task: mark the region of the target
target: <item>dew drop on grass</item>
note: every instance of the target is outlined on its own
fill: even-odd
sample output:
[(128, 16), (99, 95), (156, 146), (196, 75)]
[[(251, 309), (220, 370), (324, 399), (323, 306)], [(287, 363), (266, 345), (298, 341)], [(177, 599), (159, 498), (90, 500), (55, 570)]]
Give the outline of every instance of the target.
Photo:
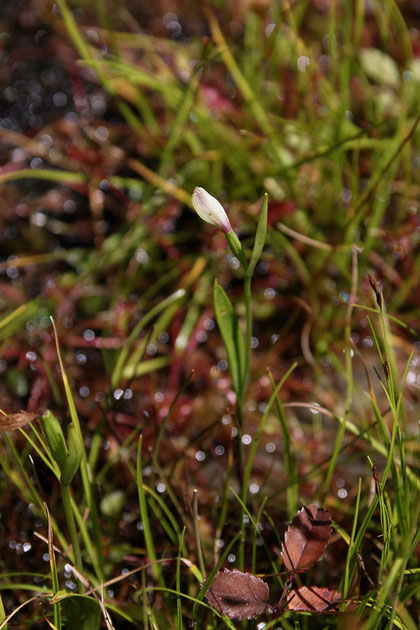
[(204, 320), (204, 328), (208, 331), (210, 331), (214, 329), (215, 325), (215, 323), (213, 319), (208, 318)]
[(305, 72), (307, 68), (310, 64), (310, 60), (309, 57), (303, 55), (298, 58), (297, 63), (298, 70), (302, 72)]
[(249, 445), (252, 441), (252, 439), (250, 435), (248, 434), (244, 434), (242, 437), (242, 443), (245, 445)]
[(165, 331), (164, 331), (160, 333), (158, 338), (160, 343), (164, 344), (168, 343), (169, 339), (169, 334)]
[(215, 448), (215, 452), (217, 456), (222, 456), (224, 454), (225, 450), (223, 446), (221, 445), (217, 445)]
[(86, 364), (87, 360), (87, 355), (81, 352), (77, 352), (79, 353), (76, 353), (76, 363), (80, 365), (82, 365)]
[(11, 267), (8, 267), (6, 272), (7, 276), (11, 279), (15, 279), (19, 276), (19, 272), (18, 268), (14, 266), (9, 266)]
[(120, 389), (115, 389), (113, 395), (116, 400), (120, 400), (120, 399), (123, 395), (124, 394), (124, 390)]
[(197, 451), (195, 455), (196, 460), (200, 462), (205, 460), (206, 456), (204, 452), (202, 451)]

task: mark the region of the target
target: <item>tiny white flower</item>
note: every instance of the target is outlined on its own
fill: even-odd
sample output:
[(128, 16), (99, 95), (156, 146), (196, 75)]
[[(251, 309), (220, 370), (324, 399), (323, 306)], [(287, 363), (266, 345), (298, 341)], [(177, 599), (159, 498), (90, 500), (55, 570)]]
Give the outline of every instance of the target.
[(227, 215), (223, 207), (218, 200), (207, 192), (204, 188), (196, 187), (193, 192), (192, 197), (192, 203), (195, 210), (202, 220), (214, 226), (218, 229), (226, 234), (232, 231), (231, 225)]

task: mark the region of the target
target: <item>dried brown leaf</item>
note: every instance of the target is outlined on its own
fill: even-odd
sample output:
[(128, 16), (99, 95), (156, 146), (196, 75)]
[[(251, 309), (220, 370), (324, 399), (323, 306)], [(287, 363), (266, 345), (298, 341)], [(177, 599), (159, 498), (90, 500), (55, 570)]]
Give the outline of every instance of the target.
[(341, 599), (341, 594), (335, 590), (330, 590), (326, 588), (301, 586), (299, 589), (291, 591), (288, 596), (286, 610), (319, 612), (332, 611), (336, 610), (337, 604)]
[(0, 431), (3, 430), (3, 431), (16, 429), (24, 426), (37, 418), (40, 414), (30, 413), (25, 411), (21, 411), (14, 414), (10, 414), (3, 416), (0, 415)]
[(294, 518), (285, 535), (285, 539), (282, 549), (281, 555), (285, 566), (288, 571), (302, 570), (311, 568), (314, 564), (321, 556), (326, 546), (331, 535), (331, 515), (326, 511), (313, 505), (307, 507), (303, 507)]
[(267, 605), (267, 601), (269, 594), (268, 585), (262, 580), (249, 573), (243, 573), (235, 569), (232, 571), (227, 569), (216, 574), (205, 596), (209, 602), (219, 613), (228, 615), (232, 619), (242, 620), (252, 618), (263, 613)]

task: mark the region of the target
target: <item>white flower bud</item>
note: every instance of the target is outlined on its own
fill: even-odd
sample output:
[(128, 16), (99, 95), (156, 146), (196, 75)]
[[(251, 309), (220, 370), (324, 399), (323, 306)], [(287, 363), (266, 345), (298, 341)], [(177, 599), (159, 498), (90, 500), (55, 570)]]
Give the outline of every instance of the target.
[(226, 234), (231, 232), (232, 228), (227, 215), (223, 207), (218, 200), (211, 195), (204, 189), (200, 187), (196, 187), (193, 192), (192, 197), (192, 203), (195, 210), (202, 220), (214, 226), (218, 229)]

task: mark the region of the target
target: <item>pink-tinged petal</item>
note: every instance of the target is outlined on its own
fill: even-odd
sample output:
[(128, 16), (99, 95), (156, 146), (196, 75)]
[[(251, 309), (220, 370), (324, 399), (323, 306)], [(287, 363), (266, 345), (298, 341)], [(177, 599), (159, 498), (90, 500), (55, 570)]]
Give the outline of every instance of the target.
[(214, 226), (218, 229), (226, 234), (232, 230), (231, 224), (223, 207), (218, 200), (207, 192), (204, 188), (196, 187), (193, 192), (192, 197), (192, 203), (195, 210), (202, 220)]

